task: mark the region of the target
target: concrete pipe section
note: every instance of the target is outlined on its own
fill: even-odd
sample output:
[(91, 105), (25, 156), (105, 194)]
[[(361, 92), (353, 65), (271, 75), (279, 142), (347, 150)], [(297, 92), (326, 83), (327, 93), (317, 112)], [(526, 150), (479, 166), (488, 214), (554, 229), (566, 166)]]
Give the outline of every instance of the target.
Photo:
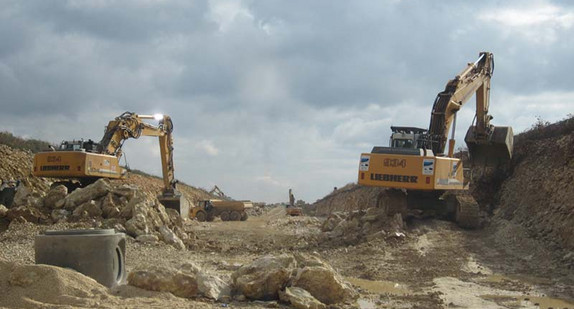
[(110, 288), (124, 283), (126, 278), (125, 263), (125, 255), (126, 245), (125, 234), (121, 233), (117, 233), (112, 229), (87, 229), (83, 230), (64, 230), (60, 231), (48, 230), (41, 234), (36, 236), (35, 241), (35, 260), (36, 264), (45, 264), (74, 269), (79, 272), (94, 279), (101, 284)]

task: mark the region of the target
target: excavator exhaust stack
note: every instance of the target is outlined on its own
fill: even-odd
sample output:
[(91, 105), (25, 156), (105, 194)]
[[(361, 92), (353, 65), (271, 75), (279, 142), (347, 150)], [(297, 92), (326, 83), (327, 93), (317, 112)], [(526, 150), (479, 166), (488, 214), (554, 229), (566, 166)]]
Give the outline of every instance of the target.
[(185, 197), (180, 193), (176, 191), (175, 193), (165, 193), (157, 196), (159, 202), (167, 208), (173, 209), (177, 211), (183, 219), (189, 218), (189, 213), (190, 207), (189, 203)]
[(470, 126), (467, 132), (465, 139), (469, 152), (470, 160), (472, 166), (496, 167), (500, 165), (507, 164), (510, 160), (512, 156), (513, 146), (513, 132), (512, 127), (492, 127), (492, 130), (489, 136), (485, 139), (481, 139), (477, 138), (476, 130), (476, 126)]

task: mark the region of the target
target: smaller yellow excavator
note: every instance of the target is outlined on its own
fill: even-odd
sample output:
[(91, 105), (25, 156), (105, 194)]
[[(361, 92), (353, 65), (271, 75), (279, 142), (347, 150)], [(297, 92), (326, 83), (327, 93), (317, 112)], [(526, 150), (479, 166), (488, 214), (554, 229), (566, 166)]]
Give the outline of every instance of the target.
[[(461, 73), (447, 83), (445, 90), (438, 94), (433, 105), (429, 129), (393, 126), (389, 147), (374, 147), (371, 152), (361, 154), (358, 175), (358, 183), (362, 185), (392, 188), (406, 190), (409, 198), (409, 207), (417, 207), (449, 191), (453, 192), (466, 189), (463, 174), (462, 160), (454, 157), (456, 114), (472, 96), (476, 94), (476, 104), (475, 123), (469, 127), (465, 139), (469, 151), (471, 166), (476, 167), (495, 167), (506, 164), (511, 159), (513, 148), (513, 132), (511, 127), (494, 126), (489, 122), (493, 117), (488, 114), (489, 107), (490, 82), (494, 69), (494, 55), (488, 52), (481, 52), (477, 61), (468, 64)], [(456, 197), (459, 201), (454, 207), (456, 221), (463, 227), (474, 228), (478, 225), (479, 208), (477, 203), (461, 202), (463, 198)], [(447, 136), (452, 128), (450, 141)]]
[[(130, 112), (125, 112), (107, 124), (102, 140), (98, 143), (91, 140), (63, 141), (58, 149), (37, 153), (34, 157), (33, 176), (63, 179), (70, 180), (63, 183), (71, 189), (86, 186), (101, 178), (118, 179), (123, 177), (126, 172), (118, 163), (122, 155), (122, 146), (125, 140), (132, 138), (136, 139), (142, 136), (155, 136), (159, 138), (160, 152), (164, 187), (162, 194), (158, 195), (158, 199), (164, 206), (177, 210), (183, 218), (187, 218), (189, 214), (189, 206), (186, 200), (176, 188), (176, 181), (174, 177), (173, 149), (173, 139), (172, 135), (173, 125), (171, 118), (166, 115), (140, 115)], [(157, 127), (143, 121), (154, 119), (158, 121)]]

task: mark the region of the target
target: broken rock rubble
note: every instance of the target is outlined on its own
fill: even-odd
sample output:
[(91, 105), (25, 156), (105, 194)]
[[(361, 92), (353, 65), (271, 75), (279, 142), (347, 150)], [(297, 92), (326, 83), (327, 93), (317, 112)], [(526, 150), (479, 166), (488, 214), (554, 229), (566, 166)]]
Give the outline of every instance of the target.
[(63, 185), (56, 185), (45, 194), (28, 189), (22, 185), (18, 188), (13, 207), (9, 209), (5, 208), (0, 209), (0, 216), (5, 217), (8, 221), (29, 222), (39, 224), (50, 224), (59, 222), (91, 220), (106, 228), (112, 228), (136, 238), (145, 235), (153, 235), (159, 239), (179, 249), (186, 249), (183, 241), (189, 238), (182, 228), (182, 220), (178, 215), (168, 211), (155, 199), (148, 198), (135, 187), (127, 185), (122, 185), (115, 187), (107, 179), (100, 179), (92, 184), (69, 193), (67, 187)]
[(190, 263), (181, 264), (179, 268), (153, 267), (145, 269), (140, 269), (130, 272), (128, 276), (128, 284), (140, 288), (153, 291), (169, 292), (177, 296), (188, 298), (204, 297), (216, 300), (220, 300), (229, 299), (231, 292), (230, 286), (217, 276), (208, 274), (204, 272), (194, 264)]
[[(232, 276), (234, 287), (236, 292), (243, 295), (248, 299), (255, 300), (276, 300), (283, 294), (283, 300), (289, 300), (293, 306), (297, 302), (301, 307), (296, 308), (322, 308), (319, 304), (336, 304), (356, 298), (357, 294), (349, 284), (328, 264), (316, 257), (302, 254), (293, 255), (284, 254), (279, 256), (264, 256), (238, 269)], [(312, 296), (317, 302), (307, 296), (306, 292)], [(294, 286), (299, 289), (286, 291)]]
[(220, 301), (227, 301), (232, 298), (242, 301), (248, 300), (255, 301), (280, 301), (290, 304), (295, 308), (314, 309), (322, 309), (329, 305), (348, 302), (357, 298), (358, 294), (332, 267), (317, 257), (304, 254), (283, 254), (276, 256), (270, 255), (261, 257), (237, 269), (227, 281), (200, 268), (192, 263), (183, 263), (178, 268), (154, 267), (132, 271), (128, 276), (128, 284), (137, 287), (148, 290), (170, 292), (177, 296), (189, 298), (204, 297)]

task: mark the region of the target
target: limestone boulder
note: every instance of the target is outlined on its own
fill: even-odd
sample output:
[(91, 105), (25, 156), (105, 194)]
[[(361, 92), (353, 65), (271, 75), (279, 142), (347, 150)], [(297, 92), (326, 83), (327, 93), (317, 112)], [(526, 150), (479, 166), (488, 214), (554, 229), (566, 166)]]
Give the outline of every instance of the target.
[(293, 308), (300, 309), (325, 309), (326, 305), (322, 303), (305, 290), (297, 287), (287, 287), (284, 292), (282, 291), (279, 292), (279, 296), (280, 300), (291, 305)]
[(13, 200), (12, 207), (25, 206), (26, 206), (28, 202), (28, 198), (32, 195), (32, 191), (22, 184), (21, 184), (17, 187)]
[(43, 200), (43, 205), (45, 208), (52, 209), (60, 208), (62, 207), (64, 203), (57, 203), (62, 200), (66, 197), (68, 193), (68, 189), (66, 186), (62, 185), (58, 185), (50, 189), (47, 194)]
[(136, 241), (138, 242), (145, 243), (156, 243), (160, 240), (159, 239), (156, 235), (150, 234), (146, 235), (141, 235), (136, 237)]
[(310, 294), (321, 302), (328, 305), (343, 302), (347, 300), (353, 299), (358, 296), (356, 292), (333, 268), (326, 264), (319, 266), (307, 266), (299, 270), (295, 278), (294, 278), (292, 286), (301, 288), (309, 292)]
[(23, 184), (21, 184), (17, 187), (11, 207), (25, 206), (37, 208), (41, 208), (43, 205), (44, 192), (36, 192), (31, 190)]
[(191, 298), (199, 295), (199, 288), (195, 274), (184, 273), (174, 269), (154, 266), (147, 269), (136, 270), (129, 273), (128, 278), (128, 284), (140, 288), (153, 291), (168, 292), (180, 297)]
[(102, 211), (99, 206), (94, 200), (90, 200), (80, 205), (75, 209), (74, 209), (72, 214), (74, 217), (85, 218), (94, 218), (101, 217), (102, 213)]
[(279, 256), (265, 256), (256, 260), (249, 264), (243, 266), (233, 273), (232, 277), (235, 288), (238, 292), (244, 295), (249, 299), (258, 300), (273, 300), (278, 299), (278, 292), (286, 286), (293, 271), (297, 265), (295, 258), (293, 256), (284, 254)]
[(151, 224), (156, 230), (163, 226), (170, 226), (171, 224), (169, 217), (166, 211), (164, 206), (160, 203), (156, 201), (156, 202), (148, 207), (143, 208), (139, 208), (144, 211), (148, 218)]
[(124, 184), (120, 186), (113, 189), (112, 193), (117, 196), (121, 197), (125, 197), (128, 201), (135, 197), (138, 191), (138, 187), (126, 184)]
[(5, 206), (1, 204), (0, 205), (0, 218), (1, 218), (5, 217), (8, 211), (8, 208)]
[(183, 220), (179, 213), (179, 212), (174, 209), (168, 208), (164, 208), (168, 217), (169, 217), (169, 220), (173, 226), (178, 226), (176, 227), (182, 228), (183, 226)]
[(191, 298), (202, 296), (208, 298), (216, 300), (229, 299), (231, 294), (231, 289), (229, 285), (217, 276), (205, 272), (196, 265), (192, 263), (185, 263), (176, 269), (161, 267), (151, 267), (147, 269), (141, 269), (131, 272), (128, 276), (128, 284), (137, 287), (148, 290), (169, 292), (177, 296)]
[(51, 218), (54, 223), (62, 222), (66, 222), (68, 218), (71, 214), (71, 212), (65, 209), (53, 209), (50, 215)]
[(216, 276), (209, 274), (199, 274), (197, 277), (198, 286), (200, 291), (203, 296), (212, 299), (220, 301), (223, 300), (231, 298), (231, 286), (220, 278)]
[(117, 204), (116, 199), (113, 193), (108, 193), (101, 201), (101, 205), (100, 207), (102, 211), (102, 214), (104, 218), (119, 218), (120, 216), (120, 209)]
[(104, 219), (101, 224), (101, 228), (108, 229), (113, 229), (117, 232), (127, 233), (126, 232), (125, 223), (127, 222), (123, 219), (119, 218), (110, 218), (108, 219)]
[(66, 196), (64, 204), (64, 207), (69, 210), (74, 210), (78, 206), (87, 202), (91, 200), (96, 200), (104, 196), (109, 193), (113, 189), (110, 185), (108, 180), (102, 178), (84, 188), (80, 188), (75, 190)]
[(45, 223), (48, 217), (42, 213), (38, 208), (32, 207), (22, 206), (9, 209), (6, 213), (6, 217), (11, 221), (17, 218), (23, 218), (26, 222), (35, 223)]
[(158, 229), (163, 241), (168, 244), (169, 244), (178, 249), (183, 250), (186, 248), (183, 242), (171, 229), (166, 226), (162, 226)]
[(127, 234), (133, 237), (137, 237), (141, 235), (151, 234), (150, 233), (150, 229), (146, 219), (145, 215), (141, 214), (138, 214), (127, 221), (125, 225), (126, 230)]
[(208, 273), (204, 271), (198, 266), (194, 263), (190, 262), (185, 262), (178, 268), (181, 272), (195, 275), (200, 293), (205, 297), (216, 300), (223, 300), (227, 299), (231, 297), (231, 286), (220, 278), (214, 275)]

